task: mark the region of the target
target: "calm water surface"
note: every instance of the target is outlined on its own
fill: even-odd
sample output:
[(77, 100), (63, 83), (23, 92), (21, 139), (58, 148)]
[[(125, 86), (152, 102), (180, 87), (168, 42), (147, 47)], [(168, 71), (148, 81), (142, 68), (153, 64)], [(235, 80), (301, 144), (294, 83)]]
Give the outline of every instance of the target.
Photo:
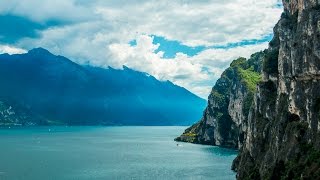
[(16, 129), (0, 129), (0, 180), (76, 180), (99, 179), (103, 180), (142, 179), (160, 180), (189, 179), (215, 179), (219, 180), (230, 179), (235, 179), (235, 175), (230, 169), (231, 164), (236, 155), (235, 151), (221, 148), (183, 143), (179, 146), (172, 140), (177, 136), (182, 133), (186, 127), (42, 127), (38, 128)]

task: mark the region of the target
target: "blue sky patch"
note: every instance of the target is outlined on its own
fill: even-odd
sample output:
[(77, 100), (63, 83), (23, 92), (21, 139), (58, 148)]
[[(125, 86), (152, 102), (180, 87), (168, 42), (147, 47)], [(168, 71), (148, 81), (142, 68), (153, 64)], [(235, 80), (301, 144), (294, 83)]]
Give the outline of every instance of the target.
[(283, 8), (283, 4), (281, 0), (278, 0), (274, 7), (277, 8), (282, 9)]
[(173, 58), (177, 55), (176, 54), (180, 52), (188, 55), (189, 56), (194, 56), (198, 54), (200, 52), (206, 49), (206, 48), (207, 47), (203, 46), (190, 47), (182, 44), (181, 42), (172, 40), (167, 40), (166, 38), (159, 36), (152, 35), (153, 39), (153, 44), (160, 44), (159, 48), (156, 51), (156, 53), (160, 51), (164, 52), (164, 58)]
[(270, 35), (267, 35), (260, 39), (256, 39), (244, 40), (239, 42), (233, 43), (229, 43), (225, 45), (221, 45), (208, 47), (208, 49), (228, 49), (237, 47), (241, 46), (252, 45), (259, 44), (267, 42), (270, 42), (272, 40), (273, 36), (273, 34), (268, 34)]
[[(159, 48), (154, 52), (157, 53), (160, 51), (164, 52), (164, 56), (162, 56), (166, 59), (175, 58), (177, 53), (183, 53), (189, 56), (190, 57), (194, 56), (203, 51), (209, 49), (226, 49), (235, 48), (241, 46), (252, 45), (259, 44), (271, 41), (272, 37), (273, 39), (273, 34), (269, 34), (260, 39), (255, 39), (245, 40), (238, 42), (233, 43), (229, 43), (225, 45), (218, 45), (206, 47), (207, 46), (198, 46), (192, 47), (184, 45), (181, 42), (173, 40), (169, 40), (164, 37), (160, 36), (152, 35), (150, 36), (153, 37), (153, 44), (159, 44)], [(138, 41), (134, 40), (133, 40), (128, 43), (132, 46), (136, 46)]]
[(135, 40), (131, 40), (129, 43), (130, 46), (136, 46), (137, 45), (137, 41)]

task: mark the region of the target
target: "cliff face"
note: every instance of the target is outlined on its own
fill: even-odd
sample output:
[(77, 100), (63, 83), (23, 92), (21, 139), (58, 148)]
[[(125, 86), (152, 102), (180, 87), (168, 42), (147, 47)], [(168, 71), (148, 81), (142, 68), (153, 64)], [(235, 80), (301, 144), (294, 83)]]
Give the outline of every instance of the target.
[(320, 179), (320, 92), (320, 0), (283, 0), (284, 12), (274, 29), (274, 37), (262, 58), (262, 78), (255, 90), (251, 91), (241, 78), (233, 66), (226, 70), (213, 89), (209, 99), (208, 106), (201, 121), (186, 130), (184, 134), (176, 139), (182, 141), (231, 147), (238, 147), (240, 151), (231, 168), (237, 172), (237, 179)]
[(319, 134), (320, 126), (319, 122), (320, 116), (320, 16), (320, 0), (283, 0), (285, 10), (280, 20), (274, 30), (275, 35), (269, 47), (269, 54), (264, 61), (263, 76), (263, 81), (259, 84), (257, 92), (254, 99), (254, 104), (250, 111), (248, 121), (248, 126), (246, 130), (245, 142), (238, 157), (234, 162), (233, 167), (238, 173), (238, 179), (290, 179), (294, 178), (301, 179), (320, 179), (320, 153)]
[(233, 148), (240, 148), (243, 142), (244, 132), (247, 125), (247, 118), (249, 113), (249, 109), (253, 101), (253, 96), (256, 89), (256, 85), (261, 79), (261, 64), (266, 52), (258, 52), (260, 53), (253, 54), (250, 59), (240, 58), (232, 62), (229, 68), (225, 70), (221, 77), (213, 88), (208, 100), (208, 105), (203, 114), (203, 118), (198, 123), (187, 129), (185, 131), (180, 137), (176, 138), (177, 141), (181, 141), (194, 143), (214, 145)]

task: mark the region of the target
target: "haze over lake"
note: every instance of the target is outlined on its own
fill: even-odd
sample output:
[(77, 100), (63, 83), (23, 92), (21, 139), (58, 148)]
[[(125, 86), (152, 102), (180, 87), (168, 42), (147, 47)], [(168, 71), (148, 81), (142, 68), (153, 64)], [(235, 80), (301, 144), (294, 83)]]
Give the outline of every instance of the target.
[(32, 180), (75, 179), (79, 180), (92, 179), (201, 179), (235, 179), (235, 174), (230, 169), (231, 162), (236, 156), (236, 151), (215, 147), (181, 143), (174, 142), (173, 139), (183, 132), (186, 127), (39, 127), (35, 128), (0, 129), (0, 157), (1, 161), (0, 166), (0, 180)]

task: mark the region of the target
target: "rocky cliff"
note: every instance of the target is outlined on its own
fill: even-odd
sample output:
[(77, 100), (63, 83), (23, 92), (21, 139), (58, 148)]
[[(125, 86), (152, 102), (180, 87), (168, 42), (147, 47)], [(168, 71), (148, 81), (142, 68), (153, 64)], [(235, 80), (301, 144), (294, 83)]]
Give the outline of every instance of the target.
[(269, 51), (269, 56), (264, 60), (263, 73), (263, 80), (258, 86), (257, 92), (254, 98), (254, 104), (249, 112), (248, 125), (246, 131), (245, 142), (238, 157), (234, 162), (233, 168), (238, 172), (238, 179), (320, 179), (320, 141), (319, 131), (320, 127), (319, 121), (320, 115), (320, 5), (320, 0), (284, 0), (284, 13), (274, 29), (274, 38), (270, 44)]
[(237, 148), (242, 145), (244, 134), (244, 129), (246, 129), (247, 123), (247, 118), (249, 113), (249, 109), (253, 101), (253, 96), (256, 90), (256, 85), (261, 79), (261, 66), (263, 58), (265, 57), (266, 51), (253, 54), (250, 59), (246, 60), (245, 58), (239, 58), (231, 63), (230, 67), (224, 71), (221, 77), (213, 88), (208, 100), (208, 104), (203, 114), (203, 118), (198, 123), (187, 129), (185, 131), (180, 137), (176, 138), (177, 141), (181, 141), (194, 143), (214, 145), (233, 148)]
[[(320, 114), (320, 0), (283, 0), (284, 12), (274, 29), (274, 36), (263, 58), (262, 65), (262, 78), (255, 90), (249, 110), (247, 108), (245, 99), (251, 99), (250, 91), (236, 78), (240, 76), (236, 73), (231, 76), (227, 76), (228, 69), (214, 87), (209, 99), (209, 103), (200, 122), (187, 129), (183, 135), (176, 139), (183, 141), (232, 147), (238, 147), (240, 151), (238, 156), (234, 161), (232, 167), (237, 173), (237, 179), (320, 179), (320, 126), (319, 122)], [(223, 96), (216, 96), (217, 92), (221, 95), (220, 87), (222, 87)], [(224, 100), (225, 104), (219, 104), (219, 97)]]

